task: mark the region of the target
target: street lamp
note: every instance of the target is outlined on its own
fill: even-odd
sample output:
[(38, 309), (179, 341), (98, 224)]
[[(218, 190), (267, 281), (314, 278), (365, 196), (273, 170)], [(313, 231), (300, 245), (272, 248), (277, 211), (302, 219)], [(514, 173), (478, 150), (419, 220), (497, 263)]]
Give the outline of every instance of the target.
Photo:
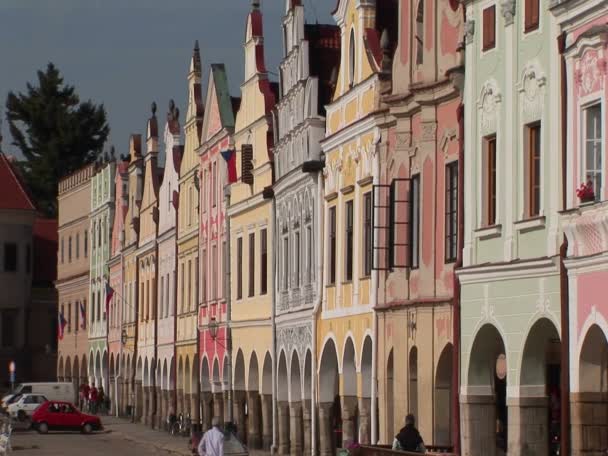
[(122, 329), (121, 336), (121, 342), (123, 346), (126, 345), (128, 337), (128, 335), (126, 329)]
[(211, 338), (215, 341), (217, 338), (217, 334), (218, 328), (219, 326), (215, 317), (211, 317), (210, 321), (209, 322), (208, 327)]

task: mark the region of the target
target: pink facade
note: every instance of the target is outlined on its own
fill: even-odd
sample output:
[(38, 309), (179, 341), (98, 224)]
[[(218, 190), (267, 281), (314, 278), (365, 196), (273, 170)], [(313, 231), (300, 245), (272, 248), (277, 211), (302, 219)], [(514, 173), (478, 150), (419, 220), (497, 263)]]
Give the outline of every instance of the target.
[[(211, 68), (205, 104), (205, 118), (202, 131), (201, 146), (199, 150), (200, 162), (199, 176), (201, 201), (200, 208), (199, 256), (201, 260), (200, 277), (201, 303), (198, 320), (200, 341), (199, 346), (199, 356), (201, 360), (201, 391), (205, 393), (221, 391), (221, 384), (229, 373), (224, 371), (227, 353), (226, 347), (228, 338), (226, 325), (227, 317), (225, 261), (227, 237), (226, 230), (226, 206), (224, 194), (224, 188), (228, 181), (228, 169), (226, 159), (222, 156), (233, 153), (234, 146), (232, 140), (234, 129), (233, 99), (229, 95), (225, 69), (223, 65), (213, 64)], [(218, 326), (215, 341), (211, 336), (208, 325), (215, 320)], [(202, 397), (203, 409), (212, 407), (211, 397)], [(205, 421), (211, 418), (212, 412), (202, 414)]]

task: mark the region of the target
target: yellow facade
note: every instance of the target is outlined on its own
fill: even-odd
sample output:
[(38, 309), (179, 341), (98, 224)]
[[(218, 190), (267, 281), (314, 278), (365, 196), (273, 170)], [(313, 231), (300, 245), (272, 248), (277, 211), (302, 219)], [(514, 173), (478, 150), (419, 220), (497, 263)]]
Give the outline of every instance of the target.
[[(373, 184), (377, 182), (377, 149), (380, 137), (379, 116), (380, 81), (376, 72), (377, 65), (365, 47), (364, 30), (375, 26), (375, 5), (357, 5), (356, 0), (340, 0), (334, 16), (341, 29), (341, 62), (333, 101), (327, 108), (326, 137), (321, 144), (326, 155), (324, 228), (324, 293), (322, 307), (317, 315), (316, 353), (318, 361), (318, 387), (320, 446), (321, 454), (330, 454), (332, 445), (345, 446), (352, 441), (370, 443), (372, 423), (372, 367), (375, 291), (372, 285), (370, 230), (366, 226), (366, 208), (369, 216)], [(332, 423), (341, 422), (342, 442), (337, 442), (332, 437), (338, 429), (332, 428)], [(334, 416), (339, 402), (341, 418)]]

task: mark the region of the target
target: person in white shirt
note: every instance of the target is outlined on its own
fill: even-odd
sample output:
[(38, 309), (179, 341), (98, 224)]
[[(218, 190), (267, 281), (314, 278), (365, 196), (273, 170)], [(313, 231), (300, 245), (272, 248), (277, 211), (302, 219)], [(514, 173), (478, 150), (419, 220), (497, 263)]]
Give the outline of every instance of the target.
[(217, 416), (212, 419), (212, 428), (205, 433), (200, 442), (198, 448), (198, 452), (199, 456), (223, 456), (224, 433), (220, 429), (220, 420)]

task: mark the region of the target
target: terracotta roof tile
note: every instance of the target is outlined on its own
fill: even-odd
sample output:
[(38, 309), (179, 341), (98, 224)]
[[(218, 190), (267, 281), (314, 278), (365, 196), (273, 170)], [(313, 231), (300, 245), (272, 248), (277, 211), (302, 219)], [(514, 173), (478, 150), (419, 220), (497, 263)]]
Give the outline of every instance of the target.
[(35, 206), (29, 195), (26, 187), (14, 167), (4, 153), (0, 152), (0, 209), (17, 210), (35, 210)]

